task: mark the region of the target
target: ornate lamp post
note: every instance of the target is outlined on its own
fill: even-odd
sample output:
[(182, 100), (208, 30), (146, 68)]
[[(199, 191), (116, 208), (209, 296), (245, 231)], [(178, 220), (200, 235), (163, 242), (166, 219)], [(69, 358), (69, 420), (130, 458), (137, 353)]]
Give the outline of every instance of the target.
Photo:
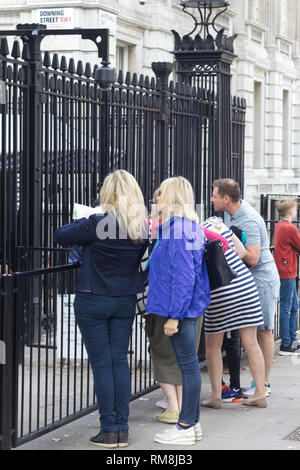
[(232, 157), (232, 117), (231, 94), (231, 65), (235, 57), (234, 50), (234, 41), (237, 35), (228, 37), (225, 33), (225, 28), (217, 28), (217, 18), (226, 11), (229, 4), (227, 0), (181, 0), (182, 10), (194, 20), (194, 27), (192, 31), (182, 37), (176, 31), (172, 30), (175, 40), (174, 54), (177, 64), (177, 73), (180, 81), (195, 86), (202, 91), (207, 111), (207, 119), (209, 127), (210, 152), (208, 156), (211, 162), (212, 168), (211, 178), (230, 177), (232, 173), (231, 163)]
[(213, 72), (225, 72), (230, 73), (230, 66), (235, 58), (234, 51), (234, 41), (237, 35), (228, 37), (224, 33), (224, 28), (217, 29), (216, 21), (219, 16), (226, 11), (229, 4), (226, 0), (182, 0), (181, 3), (184, 12), (192, 18), (194, 22), (194, 27), (192, 31), (181, 38), (179, 34), (174, 30), (172, 30), (175, 40), (175, 47), (173, 53), (178, 64), (178, 73), (182, 81), (191, 82), (191, 76), (197, 76), (197, 71), (201, 73), (204, 68), (208, 72), (210, 65)]

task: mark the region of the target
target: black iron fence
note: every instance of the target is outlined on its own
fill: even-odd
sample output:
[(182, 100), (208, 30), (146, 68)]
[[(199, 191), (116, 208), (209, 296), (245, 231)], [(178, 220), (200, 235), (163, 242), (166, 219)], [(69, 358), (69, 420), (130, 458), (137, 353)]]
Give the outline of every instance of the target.
[[(296, 199), (299, 205), (300, 199), (299, 195), (285, 194), (277, 194), (274, 193), (270, 194), (261, 194), (260, 199), (260, 213), (264, 219), (269, 236), (270, 243), (272, 254), (274, 250), (273, 244), (274, 242), (274, 235), (276, 223), (280, 220), (280, 216), (276, 208), (276, 202), (283, 198), (287, 198)], [(279, 338), (279, 310), (280, 306), (278, 302), (275, 325), (274, 334), (276, 339)], [(300, 230), (300, 207), (298, 204), (297, 215), (297, 219), (293, 222)], [(298, 258), (298, 273), (297, 284), (298, 296), (300, 289), (300, 264)], [(300, 328), (300, 318), (298, 314), (298, 320), (297, 327)]]
[[(75, 320), (73, 308), (74, 288), (79, 267), (70, 265), (49, 268), (1, 276), (0, 335), (6, 346), (5, 355), (1, 356), (1, 371), (0, 449), (15, 447), (97, 409), (93, 386), (93, 377), (81, 336)], [(144, 299), (141, 295), (138, 300), (136, 316), (133, 327), (128, 355), (131, 379), (132, 400), (147, 393), (157, 387), (153, 380), (150, 357), (144, 325)]]
[(283, 198), (287, 198), (296, 199), (298, 203), (297, 215), (297, 219), (293, 222), (296, 226), (300, 227), (300, 195), (278, 194), (261, 194), (260, 199), (260, 213), (265, 220), (270, 239), (270, 243), (272, 246), (274, 239), (274, 235), (275, 227), (276, 223), (280, 220), (280, 216), (276, 209), (276, 202)]
[[(30, 49), (30, 43), (25, 40), (23, 50), (16, 40), (10, 52), (5, 38), (0, 45), (0, 265), (1, 298), (0, 305), (0, 407), (0, 449), (14, 447), (80, 416), (96, 408), (91, 372), (73, 316), (72, 305), (77, 267), (68, 266), (68, 252), (53, 245), (54, 229), (72, 220), (73, 203), (92, 204), (106, 175), (114, 169), (124, 168), (135, 176), (142, 189), (146, 203), (164, 178), (181, 174), (192, 182), (203, 217), (210, 215), (209, 201), (212, 181), (218, 176), (231, 176), (243, 184), (243, 158), (246, 103), (234, 97), (229, 110), (232, 115), (232, 155), (220, 155), (223, 168), (230, 169), (230, 174), (219, 175), (215, 162), (222, 145), (215, 130), (219, 127), (215, 90), (210, 89), (211, 80), (203, 80), (201, 87), (168, 81), (172, 67), (167, 63), (153, 63), (154, 78), (121, 72), (109, 90), (101, 90), (91, 66), (46, 53), (40, 61), (39, 51)], [(156, 387), (152, 377), (151, 364), (143, 321), (144, 301), (140, 298), (129, 353), (132, 382), (132, 399)]]
[[(55, 53), (51, 59), (48, 53), (44, 54), (43, 63), (33, 62), (26, 42), (21, 55), (19, 43), (15, 41), (10, 56), (6, 40), (2, 39), (0, 50), (0, 81), (2, 90), (0, 108), (1, 144), (0, 148), (1, 196), (0, 219), (1, 226), (0, 241), (1, 273), (14, 272), (63, 264), (67, 260), (53, 245), (53, 233), (57, 227), (71, 221), (74, 202), (90, 205), (97, 196), (99, 188), (107, 173), (118, 168), (125, 168), (134, 175), (142, 188), (146, 202), (151, 199), (154, 190), (164, 178), (178, 174), (187, 177), (194, 186), (197, 204), (203, 205), (203, 216), (209, 215), (211, 209), (209, 203), (211, 184), (217, 174), (214, 162), (216, 147), (222, 144), (217, 141), (214, 129), (217, 124), (212, 91), (208, 88), (198, 88), (183, 84), (168, 82), (169, 64), (153, 64), (157, 79), (127, 73), (124, 78), (122, 71), (110, 90), (102, 91), (94, 79), (92, 69), (88, 63), (84, 68), (80, 60), (76, 65), (72, 59), (67, 63), (64, 55), (60, 60)], [(242, 184), (245, 117), (245, 101), (234, 98), (232, 105), (232, 131), (233, 153), (227, 166), (231, 168), (231, 175)]]

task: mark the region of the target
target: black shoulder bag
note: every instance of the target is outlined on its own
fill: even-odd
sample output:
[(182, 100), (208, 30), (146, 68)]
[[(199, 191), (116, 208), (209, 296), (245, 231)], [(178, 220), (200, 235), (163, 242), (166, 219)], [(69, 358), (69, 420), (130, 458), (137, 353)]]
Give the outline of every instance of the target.
[(211, 291), (227, 285), (234, 279), (239, 275), (229, 266), (224, 254), (221, 240), (208, 240), (205, 246), (204, 258), (205, 258), (207, 268)]

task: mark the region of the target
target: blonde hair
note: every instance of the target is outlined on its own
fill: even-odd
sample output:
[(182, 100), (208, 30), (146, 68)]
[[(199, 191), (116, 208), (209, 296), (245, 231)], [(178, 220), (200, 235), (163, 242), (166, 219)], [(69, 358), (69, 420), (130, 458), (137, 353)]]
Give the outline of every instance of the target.
[(199, 223), (199, 218), (195, 210), (195, 201), (193, 188), (190, 183), (186, 178), (181, 176), (169, 178), (163, 181), (160, 187), (161, 195), (165, 200), (167, 205), (162, 210), (163, 219), (165, 220), (173, 216), (177, 216), (188, 219), (197, 223)]
[(281, 217), (284, 217), (288, 214), (289, 210), (295, 207), (296, 208), (298, 207), (298, 203), (296, 199), (287, 198), (283, 198), (276, 202), (275, 206), (277, 210)]
[(116, 170), (105, 178), (103, 185), (100, 191), (100, 196), (101, 206), (104, 211), (115, 216), (121, 229), (125, 229), (130, 239), (136, 242), (141, 242), (145, 236), (147, 229), (146, 221), (147, 217), (147, 213), (142, 192), (136, 180), (131, 174), (124, 170)]

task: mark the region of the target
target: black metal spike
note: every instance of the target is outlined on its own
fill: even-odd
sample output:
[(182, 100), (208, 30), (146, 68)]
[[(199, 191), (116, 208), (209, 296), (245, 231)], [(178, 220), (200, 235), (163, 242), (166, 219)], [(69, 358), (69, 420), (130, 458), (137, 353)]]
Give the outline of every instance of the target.
[(96, 75), (96, 71), (98, 70), (98, 65), (94, 65), (93, 73), (93, 77), (94, 79)]
[(130, 85), (131, 83), (131, 76), (130, 72), (127, 72), (126, 75), (125, 79), (125, 83), (126, 85)]
[(184, 37), (183, 35), (182, 45), (182, 49), (185, 50), (194, 50), (194, 41), (189, 35), (185, 35)]
[(124, 79), (123, 75), (123, 71), (121, 70), (119, 70), (118, 78), (117, 81), (119, 84), (123, 84)]
[(214, 50), (215, 48), (214, 38), (209, 34), (208, 34), (206, 39), (205, 42), (205, 49), (210, 50)]
[(169, 84), (169, 91), (170, 93), (174, 93), (174, 82), (172, 79)]
[(80, 59), (77, 64), (76, 74), (79, 76), (82, 76), (84, 74), (83, 65), (82, 61)]
[(171, 30), (172, 34), (173, 33), (175, 41), (175, 43), (174, 47), (175, 51), (180, 50), (181, 50), (182, 45), (182, 41), (180, 36), (175, 30)]
[(58, 55), (59, 54), (55, 53), (53, 55), (51, 67), (55, 70), (59, 69), (59, 62)]
[(0, 52), (3, 56), (7, 56), (9, 54), (9, 50), (8, 45), (7, 38), (2, 38)]
[(196, 35), (194, 40), (195, 50), (203, 50), (204, 48), (204, 42), (202, 38), (201, 38), (199, 34), (197, 35)]
[(135, 88), (138, 84), (138, 78), (137, 73), (133, 73), (132, 80), (132, 84)]
[(13, 44), (13, 46), (11, 56), (16, 59), (20, 57), (21, 56), (20, 52), (20, 48), (19, 41), (15, 40)]
[(155, 79), (156, 78), (152, 77), (150, 83), (150, 88), (153, 90), (155, 90), (156, 86)]
[(217, 34), (215, 41), (215, 42), (217, 49), (222, 49), (223, 45), (223, 34), (225, 30), (225, 28), (222, 28)]
[(68, 71), (69, 73), (74, 74), (75, 72), (75, 62), (73, 58), (70, 58), (69, 60)]
[(149, 89), (150, 89), (150, 81), (149, 76), (146, 76), (145, 79), (144, 84), (144, 88)]
[(60, 66), (60, 70), (63, 72), (65, 72), (67, 69), (67, 61), (65, 56), (63, 55), (61, 58)]
[(48, 68), (49, 66), (50, 68), (51, 63), (49, 50), (48, 52), (47, 50), (44, 54), (44, 56), (43, 65)]
[(30, 52), (29, 45), (28, 43), (24, 43), (23, 45), (22, 58), (24, 61), (29, 61), (30, 59)]
[(85, 67), (84, 76), (88, 78), (90, 78), (92, 75), (91, 65), (88, 61), (88, 63), (86, 63)]
[(144, 76), (142, 73), (139, 78), (139, 87), (143, 88), (144, 86)]

